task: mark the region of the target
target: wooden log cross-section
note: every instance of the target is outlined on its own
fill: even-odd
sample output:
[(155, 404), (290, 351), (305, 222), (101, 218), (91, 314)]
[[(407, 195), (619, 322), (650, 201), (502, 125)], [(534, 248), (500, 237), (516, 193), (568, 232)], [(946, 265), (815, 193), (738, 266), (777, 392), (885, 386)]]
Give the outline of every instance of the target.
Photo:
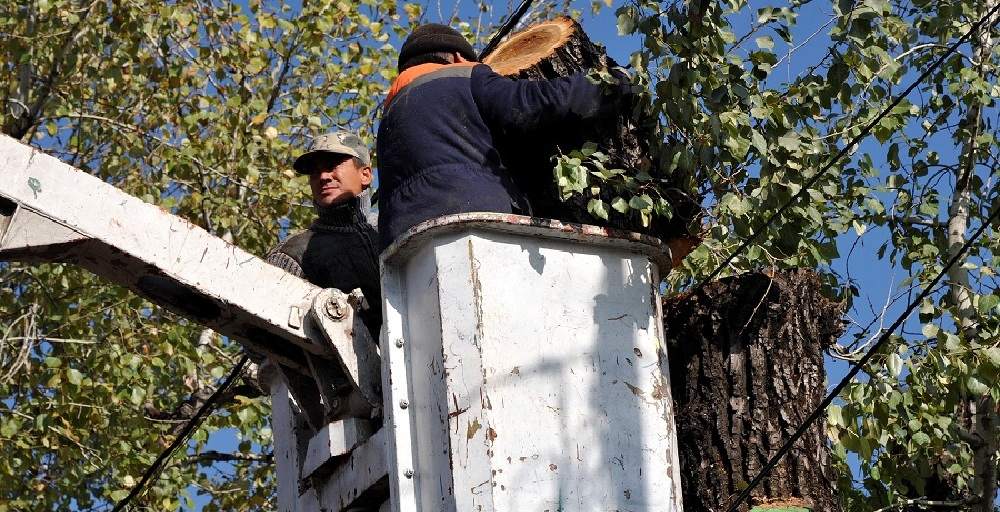
[[(584, 123), (565, 123), (543, 129), (528, 136), (518, 134), (498, 142), (498, 148), (506, 166), (511, 169), (518, 186), (528, 196), (534, 216), (552, 218), (564, 221), (606, 226), (653, 235), (664, 241), (686, 237), (699, 212), (697, 200), (681, 192), (686, 177), (678, 174), (658, 175), (659, 164), (651, 159), (650, 142), (657, 138), (657, 119), (639, 104), (638, 97), (629, 97), (613, 112), (609, 112), (596, 122)], [(672, 191), (667, 198), (675, 210), (671, 220), (654, 217), (649, 226), (643, 226), (640, 216), (632, 210), (624, 215), (608, 207), (609, 219), (605, 221), (588, 212), (587, 205), (592, 196), (588, 193), (576, 195), (565, 201), (561, 200), (552, 172), (554, 156), (581, 148), (587, 142), (596, 143), (600, 151), (609, 157), (608, 168), (624, 169), (633, 176), (642, 171), (652, 175)], [(619, 66), (601, 46), (592, 42), (577, 22), (566, 16), (533, 25), (511, 36), (483, 61), (498, 73), (514, 79), (542, 80), (568, 76), (591, 70), (605, 71)], [(609, 204), (616, 194), (603, 186), (599, 198)]]

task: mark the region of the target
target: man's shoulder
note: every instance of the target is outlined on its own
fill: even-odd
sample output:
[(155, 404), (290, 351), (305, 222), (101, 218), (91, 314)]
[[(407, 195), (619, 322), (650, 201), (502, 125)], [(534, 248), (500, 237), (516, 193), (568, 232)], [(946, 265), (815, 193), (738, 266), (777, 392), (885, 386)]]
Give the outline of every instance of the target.
[(464, 62), (444, 65), (431, 63), (416, 66), (405, 71), (394, 80), (386, 99), (387, 109), (396, 103), (395, 98), (402, 96), (407, 96), (429, 84), (444, 84), (440, 79), (455, 78), (461, 78), (468, 79), (473, 75), (474, 71), (482, 68), (489, 72), (489, 67), (480, 63)]
[(291, 235), (274, 247), (268, 253), (268, 257), (281, 253), (292, 257), (299, 258), (304, 248), (312, 237), (314, 233), (310, 228)]
[(302, 260), (303, 255), (312, 233), (308, 230), (290, 236), (269, 251), (265, 258), (268, 263), (300, 277), (303, 277)]

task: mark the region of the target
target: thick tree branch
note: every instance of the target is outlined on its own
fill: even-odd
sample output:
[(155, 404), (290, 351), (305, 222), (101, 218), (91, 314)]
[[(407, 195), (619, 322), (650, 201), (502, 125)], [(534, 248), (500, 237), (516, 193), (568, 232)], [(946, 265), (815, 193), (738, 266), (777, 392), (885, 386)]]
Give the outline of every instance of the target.
[(273, 453), (262, 454), (242, 453), (225, 453), (212, 450), (194, 455), (188, 458), (188, 462), (193, 464), (200, 463), (225, 462), (251, 462), (267, 464), (273, 464)]
[[(87, 27), (82, 26), (84, 20), (88, 19), (91, 9), (99, 3), (95, 1), (88, 5), (79, 16), (79, 20), (66, 33), (70, 36), (56, 47), (60, 51), (54, 56), (50, 70), (34, 92), (34, 101), (28, 101), (28, 95), (26, 90), (21, 92), (22, 96), (21, 100), (25, 104), (30, 104), (28, 111), (19, 116), (12, 116), (11, 122), (5, 127), (5, 131), (11, 136), (18, 139), (22, 139), (38, 121), (41, 113), (63, 71), (63, 66), (67, 56), (75, 54), (77, 42), (88, 32)], [(30, 74), (30, 70), (22, 70), (22, 81), (26, 72)]]
[[(982, 398), (969, 398), (965, 404), (966, 414), (963, 423), (968, 427), (970, 436), (980, 441), (972, 445), (973, 476), (969, 484), (969, 494), (973, 497), (970, 510), (974, 512), (993, 512), (998, 476), (996, 454), (1000, 442), (997, 438), (997, 426), (1000, 421), (1000, 411), (997, 404), (989, 394)], [(955, 174), (955, 187), (949, 209), (947, 236), (949, 257), (953, 255), (965, 241), (971, 214), (973, 188), (972, 183), (979, 155), (978, 140), (982, 127), (983, 103), (977, 99), (970, 106), (963, 125), (965, 129), (963, 145), (958, 169)], [(974, 306), (970, 283), (970, 272), (962, 265), (953, 265), (949, 271), (949, 294), (958, 310), (955, 322), (966, 339), (975, 339), (979, 329), (978, 313)], [(981, 79), (986, 79), (985, 63), (989, 61), (994, 43), (990, 29), (979, 31), (972, 40), (978, 66), (975, 70)], [(980, 16), (992, 11), (1000, 0), (987, 0), (981, 3)]]

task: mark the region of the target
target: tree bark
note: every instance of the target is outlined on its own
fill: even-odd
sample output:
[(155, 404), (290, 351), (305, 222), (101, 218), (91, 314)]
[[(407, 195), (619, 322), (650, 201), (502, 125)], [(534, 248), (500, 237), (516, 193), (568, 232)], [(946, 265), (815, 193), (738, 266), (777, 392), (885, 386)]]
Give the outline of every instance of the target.
[[(843, 329), (841, 305), (822, 296), (819, 278), (812, 271), (800, 270), (771, 274), (751, 273), (710, 283), (693, 294), (665, 300), (664, 313), (665, 336), (669, 352), (682, 475), (683, 498), (686, 512), (725, 510), (736, 493), (740, 492), (825, 397), (823, 350), (835, 341)], [(835, 494), (835, 474), (830, 464), (825, 420), (817, 420), (751, 495), (751, 504), (782, 503), (793, 506), (809, 506), (815, 511), (839, 510)], [(746, 503), (739, 510), (750, 510)]]
[[(971, 512), (993, 512), (997, 488), (998, 475), (996, 455), (1000, 442), (997, 438), (1000, 433), (1000, 406), (988, 394), (981, 398), (967, 397), (959, 416), (963, 424), (959, 427), (967, 430), (969, 434), (974, 475), (969, 484)], [(960, 162), (955, 174), (955, 186), (949, 207), (947, 229), (949, 258), (955, 256), (965, 242), (971, 213), (973, 191), (971, 185), (980, 156), (977, 142), (982, 126), (983, 105), (976, 100), (969, 108), (963, 123), (965, 132)], [(973, 301), (969, 270), (963, 266), (967, 258), (963, 258), (949, 269), (949, 294), (957, 312), (955, 322), (963, 339), (972, 340), (978, 337), (979, 319)], [(974, 58), (978, 63), (977, 72), (981, 78), (987, 78), (984, 67), (989, 61), (994, 45), (989, 22), (973, 38)], [(996, 7), (998, 0), (984, 0), (981, 5), (979, 17)]]
[[(504, 163), (511, 171), (515, 181), (531, 202), (533, 215), (566, 221), (600, 225), (650, 234), (665, 241), (689, 235), (688, 228), (700, 212), (698, 201), (681, 192), (685, 177), (679, 175), (658, 175), (658, 164), (650, 159), (650, 144), (658, 139), (656, 118), (640, 106), (638, 97), (627, 97), (596, 122), (564, 124), (550, 127), (537, 134), (513, 134), (500, 140), (497, 145)], [(608, 156), (607, 169), (622, 169), (633, 176), (641, 172), (650, 173), (670, 190), (668, 199), (674, 210), (672, 219), (654, 217), (648, 226), (644, 226), (638, 213), (631, 210), (624, 215), (608, 207), (608, 221), (590, 214), (586, 206), (593, 196), (587, 192), (562, 201), (551, 171), (553, 167), (552, 158), (581, 148), (587, 142), (597, 143), (599, 151)], [(547, 80), (594, 70), (605, 71), (618, 66), (602, 46), (593, 43), (575, 20), (563, 17), (533, 25), (509, 38), (483, 61), (499, 73), (520, 80)], [(609, 187), (601, 187), (599, 198), (610, 204), (616, 195)]]

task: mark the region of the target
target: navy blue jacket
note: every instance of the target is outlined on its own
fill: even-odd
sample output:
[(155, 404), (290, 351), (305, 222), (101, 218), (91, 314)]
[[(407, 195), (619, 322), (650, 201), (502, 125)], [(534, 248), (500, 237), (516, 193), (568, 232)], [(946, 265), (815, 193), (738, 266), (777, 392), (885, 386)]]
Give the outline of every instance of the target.
[(394, 81), (378, 131), (377, 150), (379, 169), (379, 246), (384, 249), (409, 228), (423, 221), (444, 215), (467, 212), (530, 213), (530, 207), (512, 179), (497, 150), (499, 142), (531, 136), (562, 124), (597, 118), (612, 106), (619, 95), (606, 95), (583, 74), (546, 81), (512, 80), (494, 72), (486, 65), (474, 63), (424, 64), (407, 69)]

